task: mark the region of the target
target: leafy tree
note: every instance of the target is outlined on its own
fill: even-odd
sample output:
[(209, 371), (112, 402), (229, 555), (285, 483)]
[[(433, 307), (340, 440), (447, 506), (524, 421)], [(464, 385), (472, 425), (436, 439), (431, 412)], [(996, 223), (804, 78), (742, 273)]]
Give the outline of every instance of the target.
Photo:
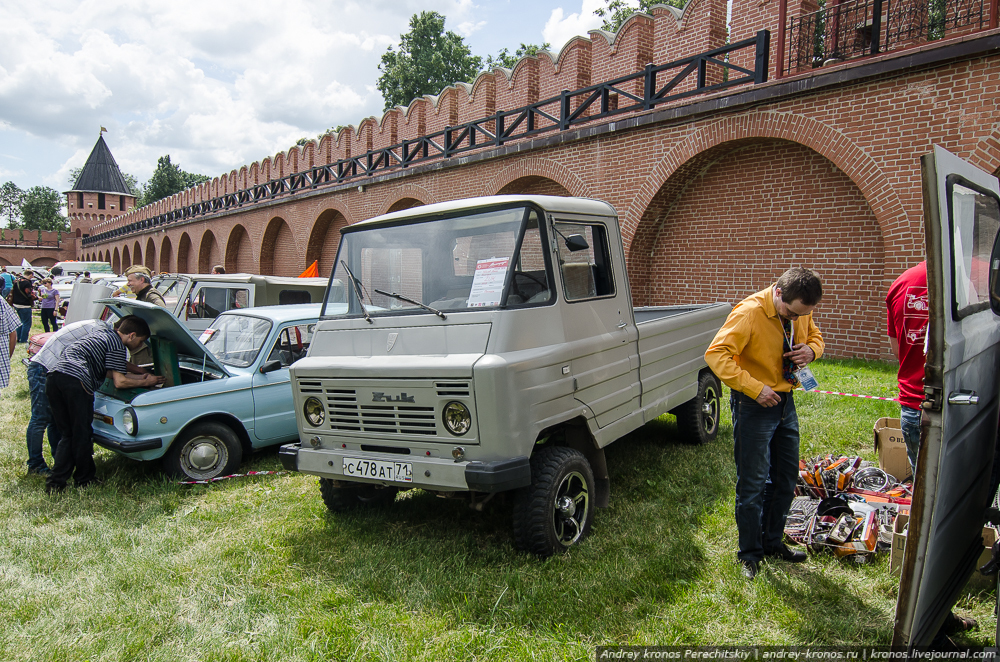
[(624, 0), (605, 0), (606, 6), (595, 10), (594, 14), (603, 19), (602, 29), (612, 32), (617, 32), (626, 20), (636, 12), (648, 12), (650, 8), (658, 4), (664, 4), (683, 9), (688, 0), (638, 0), (638, 7)]
[(535, 56), (539, 51), (550, 50), (551, 44), (547, 42), (541, 45), (527, 44), (522, 42), (512, 56), (506, 48), (501, 49), (496, 57), (490, 56), (486, 56), (486, 70), (490, 71), (498, 67), (512, 69), (521, 58), (528, 56)]
[(22, 229), (52, 231), (69, 229), (68, 219), (60, 213), (64, 197), (57, 191), (47, 186), (34, 186), (25, 193), (21, 208), (23, 223)]
[(208, 176), (187, 172), (180, 169), (179, 165), (172, 163), (169, 154), (159, 158), (157, 167), (153, 174), (145, 185), (139, 206), (146, 205), (157, 201), (209, 180)]
[(6, 226), (13, 228), (18, 227), (21, 216), (21, 206), (23, 202), (24, 192), (12, 182), (8, 181), (3, 184), (0, 188), (0, 217), (6, 219)]
[(402, 35), (398, 51), (391, 46), (382, 56), (379, 68), (381, 72), (375, 87), (382, 93), (386, 110), (397, 105), (407, 105), (412, 99), (426, 94), (431, 95), (437, 94), (448, 85), (461, 81), (470, 81), (481, 70), (482, 58), (473, 55), (461, 36), (444, 29), (445, 17), (436, 12), (425, 11), (410, 17), (410, 31)]

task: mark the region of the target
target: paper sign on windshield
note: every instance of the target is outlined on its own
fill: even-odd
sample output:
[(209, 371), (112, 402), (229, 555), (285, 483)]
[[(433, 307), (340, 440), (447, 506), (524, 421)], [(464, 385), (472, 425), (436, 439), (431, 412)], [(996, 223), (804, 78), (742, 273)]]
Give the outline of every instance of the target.
[(212, 336), (216, 331), (216, 329), (208, 328), (200, 335), (199, 340), (202, 344), (206, 343)]
[(478, 261), (467, 305), (469, 307), (482, 307), (499, 305), (510, 257), (503, 258), (491, 258)]

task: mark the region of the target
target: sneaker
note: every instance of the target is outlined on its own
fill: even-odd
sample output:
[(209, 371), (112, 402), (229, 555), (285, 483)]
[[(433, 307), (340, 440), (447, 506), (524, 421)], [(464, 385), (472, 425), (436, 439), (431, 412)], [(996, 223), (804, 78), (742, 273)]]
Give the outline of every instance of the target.
[(41, 468), (29, 468), (27, 474), (30, 475), (37, 475), (46, 478), (52, 474), (51, 470), (47, 467), (43, 467)]
[(49, 495), (61, 493), (65, 490), (66, 484), (58, 484), (50, 482), (47, 482), (45, 488), (45, 493)]
[(740, 563), (742, 575), (748, 580), (753, 581), (758, 571), (758, 563), (754, 561), (741, 560)]
[(805, 552), (791, 550), (787, 545), (782, 544), (781, 546), (773, 550), (765, 552), (765, 555), (770, 557), (780, 559), (792, 563), (800, 563), (806, 561), (807, 557)]

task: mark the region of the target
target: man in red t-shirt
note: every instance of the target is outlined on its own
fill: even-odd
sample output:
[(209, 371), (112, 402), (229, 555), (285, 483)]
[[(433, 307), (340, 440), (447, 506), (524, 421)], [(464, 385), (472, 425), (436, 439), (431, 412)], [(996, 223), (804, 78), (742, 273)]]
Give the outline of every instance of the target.
[(901, 410), (901, 425), (911, 469), (915, 471), (916, 462), (920, 441), (921, 404), (923, 400), (923, 383), (925, 359), (925, 344), (929, 313), (927, 283), (926, 260), (902, 273), (890, 287), (886, 300), (888, 315), (887, 329), (893, 351), (899, 361), (898, 379)]

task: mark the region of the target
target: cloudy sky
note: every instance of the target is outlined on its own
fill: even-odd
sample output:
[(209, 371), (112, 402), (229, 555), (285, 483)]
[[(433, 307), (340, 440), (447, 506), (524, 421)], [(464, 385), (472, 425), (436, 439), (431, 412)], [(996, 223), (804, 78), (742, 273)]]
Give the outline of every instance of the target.
[(109, 132), (104, 136), (121, 168), (143, 182), (151, 175), (158, 157), (166, 153), (185, 170), (214, 176), (286, 149), (302, 136), (312, 138), (332, 126), (354, 124), (369, 116), (381, 117), (383, 101), (375, 86), (381, 54), (407, 30), (411, 14), (430, 9), (447, 16), (446, 28), (463, 35), (475, 55), (495, 54), (505, 46), (511, 53), (521, 43), (551, 43), (555, 53), (571, 38), (601, 24), (593, 12), (603, 0), (302, 0), (262, 1), (51, 0), (45, 3), (0, 2), (0, 182), (13, 181), (23, 189), (39, 184), (67, 191), (69, 170), (83, 165), (103, 125)]

